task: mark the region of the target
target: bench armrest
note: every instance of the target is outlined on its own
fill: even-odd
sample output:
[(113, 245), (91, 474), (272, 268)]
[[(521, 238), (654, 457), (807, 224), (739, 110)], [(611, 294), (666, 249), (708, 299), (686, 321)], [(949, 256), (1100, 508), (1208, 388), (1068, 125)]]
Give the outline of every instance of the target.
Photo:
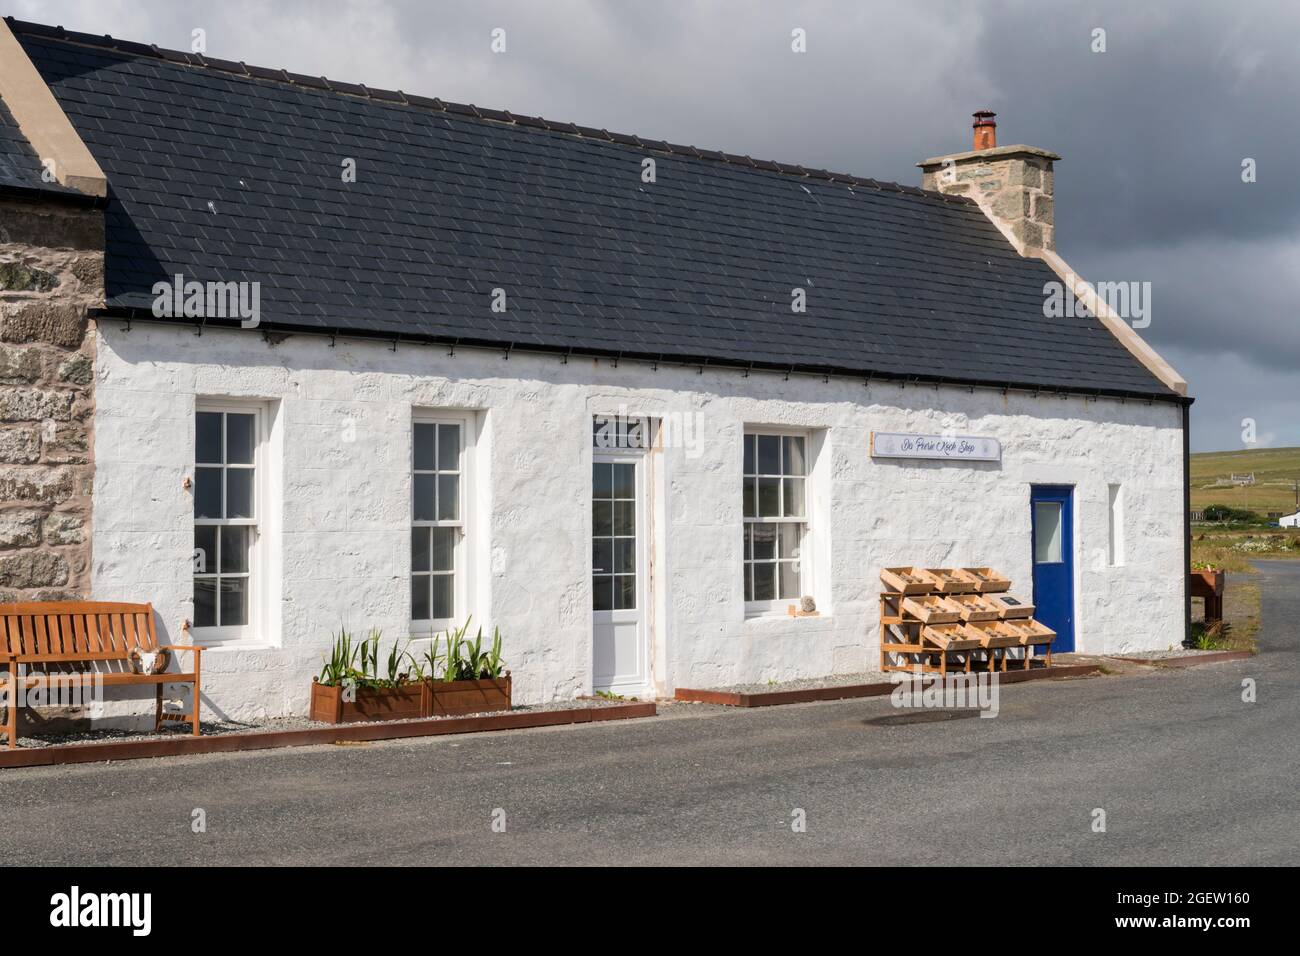
[(176, 645), (171, 644), (167, 645), (159, 645), (158, 650), (177, 651), (187, 651), (192, 652), (198, 655), (203, 651), (209, 648), (205, 646), (199, 645)]

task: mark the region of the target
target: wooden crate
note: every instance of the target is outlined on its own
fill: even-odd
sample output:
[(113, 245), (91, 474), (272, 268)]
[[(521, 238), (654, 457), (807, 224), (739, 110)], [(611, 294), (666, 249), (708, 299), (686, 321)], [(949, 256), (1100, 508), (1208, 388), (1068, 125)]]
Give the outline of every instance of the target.
[(1004, 592), (1010, 589), (1011, 581), (994, 569), (987, 567), (969, 567), (959, 569), (963, 575), (975, 582), (975, 592), (982, 593)]
[(922, 639), (946, 651), (957, 651), (977, 649), (981, 646), (978, 638), (971, 635), (967, 632), (965, 625), (959, 623), (954, 623), (924, 626), (921, 631)]
[(1023, 638), (1022, 632), (1002, 621), (982, 621), (966, 625), (969, 633), (977, 636), (983, 648), (988, 649), (998, 649), (1010, 647), (1019, 647)]
[(905, 614), (911, 618), (926, 624), (937, 624), (957, 622), (961, 616), (961, 608), (953, 603), (951, 599), (941, 595), (924, 595), (920, 596), (907, 596), (902, 598), (902, 607)]
[(969, 593), (974, 591), (977, 583), (974, 579), (962, 574), (959, 569), (945, 568), (926, 568), (918, 570), (918, 576), (930, 583), (930, 591), (947, 594), (958, 593)]
[(1000, 610), (981, 594), (956, 594), (948, 597), (948, 601), (958, 606), (960, 610), (960, 619), (965, 622), (974, 622), (996, 620), (1000, 617)]
[(1034, 606), (1008, 594), (992, 594), (987, 596), (991, 604), (998, 608), (1000, 619), (1005, 620), (1021, 619), (1033, 617)]
[(880, 575), (882, 581), (894, 592), (909, 595), (929, 593), (933, 588), (930, 580), (922, 576), (921, 570), (913, 567), (883, 568)]

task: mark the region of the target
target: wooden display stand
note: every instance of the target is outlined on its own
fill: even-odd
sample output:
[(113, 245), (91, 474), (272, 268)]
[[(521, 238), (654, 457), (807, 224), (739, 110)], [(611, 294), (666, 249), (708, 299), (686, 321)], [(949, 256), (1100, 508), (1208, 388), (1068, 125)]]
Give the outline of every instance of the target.
[(881, 671), (944, 673), (957, 669), (969, 674), (978, 662), (990, 673), (999, 667), (1005, 673), (1011, 650), (1020, 649), (1023, 653), (1015, 659), (1026, 670), (1030, 668), (1034, 647), (1045, 647), (1046, 666), (1051, 667), (1051, 643), (1056, 634), (1032, 617), (1033, 605), (1003, 603), (999, 595), (1010, 588), (1010, 581), (991, 568), (941, 569), (898, 567), (881, 570), (880, 635)]

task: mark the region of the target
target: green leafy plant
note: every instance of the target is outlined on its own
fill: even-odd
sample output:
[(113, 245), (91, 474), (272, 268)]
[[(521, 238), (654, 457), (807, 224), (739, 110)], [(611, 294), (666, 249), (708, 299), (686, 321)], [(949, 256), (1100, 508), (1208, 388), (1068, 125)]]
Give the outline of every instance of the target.
[(320, 684), (327, 686), (340, 686), (355, 674), (359, 647), (353, 644), (352, 636), (345, 628), (341, 628), (337, 635), (333, 635), (333, 641), (329, 655), (324, 658), (324, 665), (318, 680)]
[(388, 653), (386, 662), (387, 678), (387, 686), (396, 687), (410, 680), (410, 666), (415, 661), (408, 652), (409, 641), (404, 645), (396, 641)]
[(486, 665), (483, 674), (484, 679), (496, 679), (500, 677), (504, 668), (504, 662), (501, 655), (502, 645), (502, 639), (498, 627), (494, 625), (492, 646), (487, 655)]
[(483, 648), (484, 636), (481, 627), (472, 642), (466, 637), (471, 623), (468, 619), (462, 626), (449, 630), (440, 638), (436, 635), (418, 659), (410, 650), (410, 641), (397, 641), (388, 649), (381, 672), (380, 646), (382, 631), (374, 628), (359, 641), (344, 627), (334, 636), (329, 653), (323, 656), (323, 667), (317, 681), (324, 686), (342, 686), (349, 683), (361, 688), (395, 688), (408, 683), (429, 680), (452, 681), (500, 678), (506, 669), (502, 655), (502, 640), (499, 628), (494, 627), (490, 647)]

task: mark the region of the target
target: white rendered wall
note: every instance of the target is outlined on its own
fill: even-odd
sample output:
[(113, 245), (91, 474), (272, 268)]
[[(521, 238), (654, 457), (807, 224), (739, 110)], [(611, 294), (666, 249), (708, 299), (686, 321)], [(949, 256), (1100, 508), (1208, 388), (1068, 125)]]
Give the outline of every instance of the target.
[[(96, 599), (153, 601), (166, 637), (184, 643), (180, 623), (192, 616), (192, 499), (182, 480), (193, 472), (195, 398), (247, 398), (273, 403), (271, 505), (263, 531), (272, 559), (260, 646), (211, 652), (204, 657), (204, 714), (240, 719), (305, 713), (311, 679), (337, 626), (382, 628), (386, 639), (408, 634), (411, 421), (414, 409), (476, 410), (479, 414), (475, 537), (479, 546), (471, 602), (476, 621), (501, 627), (518, 703), (565, 698), (591, 690), (590, 509), (591, 415), (604, 412), (698, 418), (698, 439), (654, 452), (648, 480), (654, 513), (651, 652), (656, 691), (854, 672), (878, 667), (878, 570), (890, 565), (991, 565), (1011, 575), (1016, 593), (1030, 596), (1030, 484), (1075, 485), (1076, 649), (1093, 654), (1166, 648), (1184, 637), (1181, 411), (1173, 404), (1021, 395), (767, 374), (663, 367), (494, 352), (377, 344), (298, 335), (272, 347), (254, 332), (212, 331), (106, 322), (97, 330), (93, 582)], [(819, 617), (746, 619), (741, 592), (741, 433), (748, 423), (823, 429), (814, 483)], [(958, 464), (872, 460), (868, 451), (871, 430), (992, 436), (1002, 442), (1002, 462)], [(1123, 485), (1125, 567), (1107, 567), (1108, 490)]]

